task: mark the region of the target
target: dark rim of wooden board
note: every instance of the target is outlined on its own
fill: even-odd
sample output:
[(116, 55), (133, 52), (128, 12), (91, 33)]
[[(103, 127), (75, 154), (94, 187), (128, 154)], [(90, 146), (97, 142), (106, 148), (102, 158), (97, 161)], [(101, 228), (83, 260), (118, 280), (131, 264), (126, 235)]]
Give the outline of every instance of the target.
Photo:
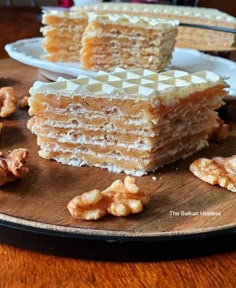
[(34, 232), (39, 233), (45, 235), (52, 235), (60, 237), (65, 237), (86, 239), (103, 240), (118, 240), (147, 241), (151, 241), (184, 238), (188, 239), (200, 237), (204, 236), (208, 236), (221, 235), (227, 233), (236, 233), (236, 223), (229, 225), (225, 225), (221, 226), (202, 229), (198, 229), (191, 231), (180, 231), (160, 232), (146, 233), (144, 236), (142, 232), (126, 231), (101, 230), (97, 229), (87, 229), (76, 227), (72, 227), (48, 224), (15, 217), (8, 215), (0, 213), (0, 225), (15, 229)]

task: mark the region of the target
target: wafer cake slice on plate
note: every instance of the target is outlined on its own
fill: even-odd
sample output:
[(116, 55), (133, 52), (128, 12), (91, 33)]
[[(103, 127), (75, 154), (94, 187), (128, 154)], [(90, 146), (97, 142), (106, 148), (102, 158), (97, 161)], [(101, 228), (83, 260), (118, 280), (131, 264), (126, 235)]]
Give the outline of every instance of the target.
[(170, 63), (177, 33), (178, 22), (138, 16), (118, 15), (113, 14), (109, 15), (89, 14), (89, 22), (84, 32), (82, 40), (81, 59), (81, 64), (84, 69), (111, 71), (118, 66), (128, 69), (133, 68), (144, 68), (156, 71), (162, 70)]
[(178, 22), (138, 16), (120, 15), (103, 15), (91, 13), (71, 11), (70, 12), (49, 10), (44, 13), (42, 22), (45, 26), (41, 29), (44, 37), (42, 46), (46, 54), (44, 58), (50, 61), (60, 62), (81, 62), (81, 68), (97, 71), (101, 70), (112, 71), (118, 66), (125, 68), (135, 68), (139, 67), (151, 69), (157, 71), (164, 69), (170, 62), (176, 39)]
[[(83, 12), (94, 12), (100, 14), (123, 14), (150, 17), (171, 20), (175, 20), (186, 23), (195, 24), (199, 24), (236, 29), (236, 18), (228, 14), (217, 9), (200, 7), (167, 5), (156, 4), (130, 3), (109, 3), (105, 2), (103, 3), (83, 5), (76, 7), (72, 7), (72, 11), (79, 13)], [(184, 43), (190, 44), (192, 46), (197, 45), (229, 48), (236, 45), (236, 38), (235, 34), (209, 30), (195, 28), (178, 26), (177, 45), (180, 45)]]

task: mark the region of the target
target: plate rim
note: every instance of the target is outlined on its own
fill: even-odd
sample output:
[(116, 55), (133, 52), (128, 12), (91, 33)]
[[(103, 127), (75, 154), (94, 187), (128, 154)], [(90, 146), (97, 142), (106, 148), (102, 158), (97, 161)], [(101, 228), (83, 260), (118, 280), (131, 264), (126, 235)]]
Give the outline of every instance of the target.
[[(17, 48), (21, 46), (25, 46), (30, 44), (34, 44), (34, 45), (42, 43), (43, 37), (33, 37), (35, 38), (31, 38), (21, 39), (11, 43), (6, 44), (5, 47), (4, 47), (9, 56), (17, 61), (36, 68), (45, 69), (45, 64), (47, 65), (47, 69), (46, 70), (53, 72), (57, 72), (62, 73), (66, 70), (66, 74), (70, 75), (74, 77), (77, 77), (78, 73), (90, 75), (92, 76), (97, 74), (96, 72), (87, 70), (81, 69), (78, 67), (67, 67), (68, 63), (68, 62), (63, 63), (61, 62), (51, 62), (43, 59), (37, 58), (31, 55), (23, 53), (22, 51), (18, 51)], [(79, 61), (75, 63), (79, 64)]]

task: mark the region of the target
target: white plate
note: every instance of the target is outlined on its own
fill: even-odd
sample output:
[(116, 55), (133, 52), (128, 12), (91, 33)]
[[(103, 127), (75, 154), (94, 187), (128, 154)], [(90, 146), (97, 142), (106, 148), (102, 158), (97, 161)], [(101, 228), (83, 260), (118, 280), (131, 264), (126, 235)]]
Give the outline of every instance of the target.
[[(50, 62), (41, 58), (44, 53), (41, 45), (43, 38), (37, 38), (23, 39), (6, 45), (5, 48), (10, 57), (18, 61), (28, 65), (42, 69), (48, 77), (55, 78), (55, 75), (61, 75), (72, 77), (70, 78), (76, 77), (80, 74), (95, 75), (96, 72), (81, 69), (80, 63), (58, 62), (60, 63)], [(213, 56), (191, 49), (175, 48), (171, 64), (169, 68), (174, 69), (184, 70), (188, 72), (195, 72), (203, 70), (209, 70), (227, 78), (225, 79), (230, 86), (229, 94), (235, 96), (236, 96), (236, 63), (232, 61), (219, 57)]]

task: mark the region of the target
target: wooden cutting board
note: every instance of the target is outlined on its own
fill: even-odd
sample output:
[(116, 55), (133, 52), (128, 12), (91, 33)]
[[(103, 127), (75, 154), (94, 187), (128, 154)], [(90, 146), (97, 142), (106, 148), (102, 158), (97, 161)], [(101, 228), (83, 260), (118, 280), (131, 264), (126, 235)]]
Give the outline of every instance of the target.
[[(94, 189), (103, 189), (110, 185), (115, 179), (123, 179), (125, 174), (114, 174), (102, 169), (85, 167), (79, 168), (66, 166), (53, 161), (43, 159), (38, 156), (38, 147), (36, 143), (36, 137), (25, 127), (29, 118), (27, 110), (18, 109), (14, 115), (2, 121), (4, 126), (0, 136), (0, 151), (6, 151), (22, 147), (27, 148), (30, 152), (30, 157), (28, 162), (29, 172), (26, 178), (16, 182), (8, 184), (0, 189), (0, 221), (14, 226), (19, 224), (18, 228), (38, 229), (47, 233), (68, 233), (72, 236), (113, 238), (115, 237), (126, 238), (147, 239), (159, 237), (171, 237), (177, 235), (194, 235), (201, 233), (216, 231), (223, 231), (227, 229), (236, 228), (236, 194), (219, 187), (210, 185), (196, 178), (189, 170), (190, 163), (198, 157), (229, 156), (236, 153), (236, 124), (231, 123), (230, 137), (220, 144), (211, 144), (210, 147), (186, 159), (167, 166), (149, 175), (137, 178), (137, 182), (141, 189), (151, 195), (151, 200), (142, 213), (123, 218), (107, 216), (98, 221), (81, 221), (72, 218), (66, 207), (67, 203), (74, 197), (84, 192)], [(0, 86), (12, 85), (17, 95), (21, 97), (26, 94), (34, 81), (38, 79), (48, 81), (39, 74), (37, 69), (7, 59), (0, 61)]]

